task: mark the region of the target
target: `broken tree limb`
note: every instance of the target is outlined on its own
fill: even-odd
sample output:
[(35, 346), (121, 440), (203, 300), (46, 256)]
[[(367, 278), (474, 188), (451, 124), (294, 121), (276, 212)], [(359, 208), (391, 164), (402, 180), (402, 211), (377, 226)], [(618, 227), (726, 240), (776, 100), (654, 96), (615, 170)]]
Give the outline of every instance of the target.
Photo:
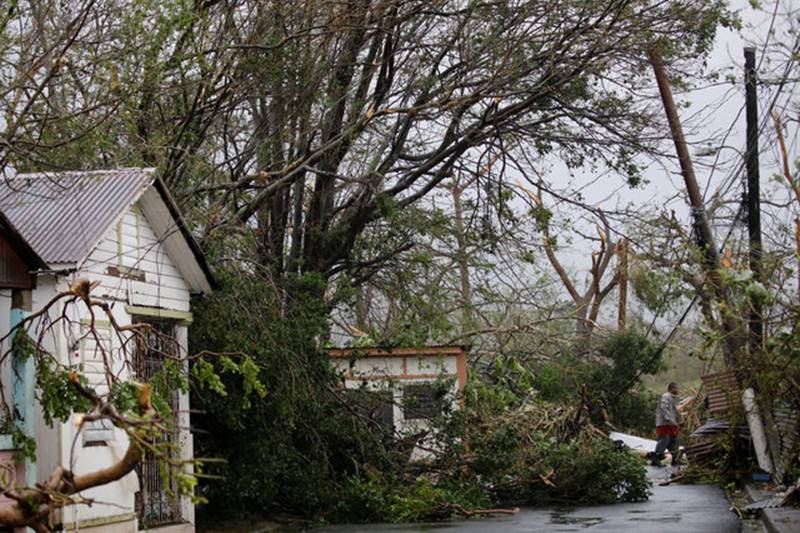
[(685, 479), (688, 476), (684, 473), (680, 473), (663, 481), (659, 482), (659, 486), (667, 486), (675, 482)]
[[(36, 488), (27, 488), (19, 490), (5, 490), (3, 494), (16, 501), (13, 505), (0, 507), (0, 525), (11, 527), (30, 527), (38, 533), (51, 531), (46, 523), (52, 509), (72, 501), (68, 496), (119, 480), (132, 471), (141, 461), (143, 454), (142, 445), (139, 441), (149, 442), (149, 428), (145, 427), (129, 429), (130, 441), (127, 451), (121, 460), (108, 467), (82, 475), (77, 476), (62, 467), (56, 467), (47, 482), (38, 484)], [(157, 416), (151, 402), (151, 385), (142, 385), (137, 399), (139, 414), (143, 420), (152, 420)], [(99, 397), (90, 390), (82, 386), (74, 373), (69, 380), (80, 394), (90, 399), (95, 405), (95, 409), (103, 409)]]
[[(783, 175), (786, 180), (792, 194), (793, 192), (799, 206), (800, 204), (800, 188), (792, 173), (789, 158), (783, 131), (782, 123), (779, 113), (773, 112), (773, 119), (780, 151), (783, 171)], [(795, 217), (795, 238), (796, 254), (800, 259), (800, 217)], [(798, 272), (798, 292), (800, 295), (800, 272)]]
[(471, 510), (466, 508), (459, 504), (451, 503), (443, 504), (443, 509), (453, 511), (466, 517), (479, 516), (485, 516), (499, 514), (512, 515), (520, 513), (520, 509), (517, 507), (505, 509), (501, 508), (493, 509), (477, 509)]

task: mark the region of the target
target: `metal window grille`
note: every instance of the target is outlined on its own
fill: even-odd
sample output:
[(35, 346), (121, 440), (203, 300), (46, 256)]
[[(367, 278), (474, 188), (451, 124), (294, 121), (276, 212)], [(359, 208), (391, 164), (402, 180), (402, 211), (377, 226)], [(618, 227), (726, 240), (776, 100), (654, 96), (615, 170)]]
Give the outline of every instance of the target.
[[(180, 504), (177, 494), (177, 484), (174, 469), (156, 460), (151, 451), (145, 451), (143, 459), (137, 467), (140, 484), (140, 490), (136, 495), (135, 503), (140, 525), (144, 528), (151, 528), (181, 521)], [(148, 323), (151, 327), (144, 339), (138, 339), (134, 360), (135, 374), (140, 381), (148, 382), (164, 368), (164, 356), (177, 353), (174, 323), (138, 317), (134, 320), (139, 323)], [(172, 449), (175, 456), (179, 454), (177, 429), (177, 422), (172, 432), (162, 434), (156, 438), (154, 444)], [(178, 393), (176, 389), (169, 398), (173, 415), (177, 418), (178, 406)]]
[(434, 384), (422, 383), (418, 384), (410, 384), (403, 387), (403, 407), (404, 419), (408, 420), (417, 419), (431, 419), (439, 415), (442, 409), (442, 400), (441, 395), (438, 389)]
[(393, 399), (391, 391), (368, 391), (356, 389), (352, 389), (347, 392), (351, 402), (355, 405), (357, 412), (363, 417), (375, 425), (381, 430), (391, 432), (394, 430)]

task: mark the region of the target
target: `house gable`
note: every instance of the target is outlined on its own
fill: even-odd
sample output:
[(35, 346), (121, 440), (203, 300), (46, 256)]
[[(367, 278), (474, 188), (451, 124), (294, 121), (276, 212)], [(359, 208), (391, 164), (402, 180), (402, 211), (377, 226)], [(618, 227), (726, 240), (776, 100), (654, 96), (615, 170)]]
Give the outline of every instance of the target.
[(176, 267), (181, 273), (192, 293), (211, 293), (214, 282), (213, 276), (199, 247), (189, 231), (178, 209), (162, 181), (157, 178), (152, 186), (143, 193), (139, 201), (139, 205), (142, 212), (149, 221), (155, 234), (169, 255), (174, 261)]
[[(21, 235), (53, 271), (73, 271), (89, 264), (100, 240), (109, 240), (109, 233), (135, 204), (149, 222), (150, 228), (165, 249), (191, 292), (210, 292), (215, 281), (203, 255), (164, 184), (153, 169), (131, 168), (90, 172), (84, 171), (56, 173), (22, 174), (0, 183), (0, 210), (19, 231)], [(128, 245), (117, 238), (123, 247)]]
[(141, 200), (126, 211), (120, 219), (105, 234), (79, 270), (88, 277), (99, 280), (102, 284), (94, 291), (101, 296), (136, 306), (152, 307), (180, 311), (189, 311), (190, 287), (168, 251), (165, 240), (158, 236), (141, 206)]

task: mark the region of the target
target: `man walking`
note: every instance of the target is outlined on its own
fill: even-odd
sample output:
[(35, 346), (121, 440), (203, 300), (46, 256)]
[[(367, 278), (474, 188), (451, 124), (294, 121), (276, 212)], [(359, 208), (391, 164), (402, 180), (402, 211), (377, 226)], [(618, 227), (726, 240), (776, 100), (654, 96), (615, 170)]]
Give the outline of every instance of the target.
[(672, 465), (677, 467), (679, 458), (679, 443), (678, 436), (679, 432), (680, 414), (678, 410), (678, 385), (673, 382), (668, 385), (667, 391), (661, 397), (656, 412), (656, 432), (658, 438), (656, 448), (651, 457), (651, 465), (658, 467), (664, 466), (661, 462), (665, 451), (670, 450), (672, 457)]

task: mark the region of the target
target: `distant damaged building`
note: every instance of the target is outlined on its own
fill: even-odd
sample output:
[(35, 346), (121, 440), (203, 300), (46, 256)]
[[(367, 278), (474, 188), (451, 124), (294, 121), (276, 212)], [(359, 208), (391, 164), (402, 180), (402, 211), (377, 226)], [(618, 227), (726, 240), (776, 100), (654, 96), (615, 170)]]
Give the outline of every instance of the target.
[(336, 348), (328, 351), (335, 369), (341, 377), (341, 382), (364, 420), (408, 442), (411, 459), (422, 459), (427, 455), (426, 451), (435, 445), (435, 439), (430, 432), (430, 421), (436, 417), (458, 407), (458, 393), (466, 386), (468, 375), (466, 350), (459, 346), (433, 346), (421, 348)]

